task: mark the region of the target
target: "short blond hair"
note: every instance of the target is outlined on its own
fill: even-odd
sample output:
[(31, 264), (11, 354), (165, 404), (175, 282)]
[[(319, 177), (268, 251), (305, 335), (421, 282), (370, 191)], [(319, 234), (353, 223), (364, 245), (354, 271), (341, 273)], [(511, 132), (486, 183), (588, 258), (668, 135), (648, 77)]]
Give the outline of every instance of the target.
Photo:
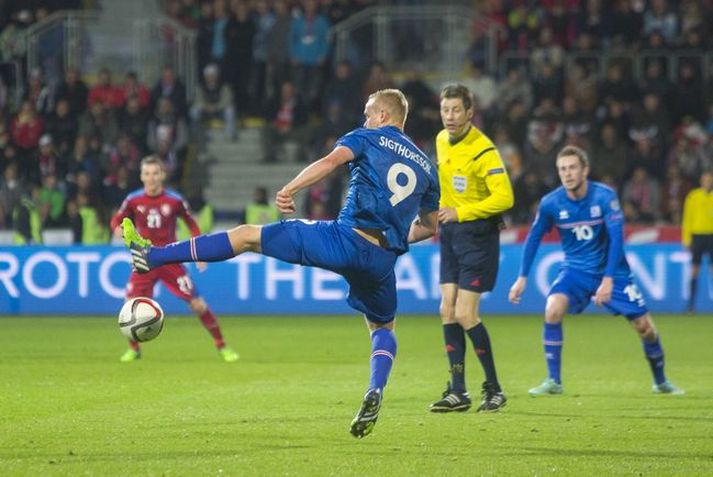
[(158, 165), (163, 172), (166, 172), (165, 162), (159, 157), (156, 155), (152, 154), (147, 156), (146, 156), (141, 160), (140, 165), (141, 167), (151, 165)]
[(382, 89), (371, 94), (368, 98), (378, 102), (401, 126), (405, 123), (408, 113), (408, 102), (404, 94), (399, 89)]

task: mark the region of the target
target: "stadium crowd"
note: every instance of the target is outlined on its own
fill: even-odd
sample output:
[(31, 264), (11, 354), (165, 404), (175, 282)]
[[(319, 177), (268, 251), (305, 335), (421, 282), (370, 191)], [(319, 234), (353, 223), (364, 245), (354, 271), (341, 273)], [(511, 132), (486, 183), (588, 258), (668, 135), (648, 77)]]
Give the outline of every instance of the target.
[[(387, 87), (400, 87), (412, 105), (405, 131), (432, 154), (434, 135), (439, 129), (439, 86), (428, 80), (425, 71), (390, 73), (384, 64), (359, 65), (334, 61), (329, 27), (366, 7), (384, 2), (364, 0), (165, 0), (166, 14), (196, 31), (200, 85), (194, 101), (188, 105), (183, 81), (166, 65), (157, 84), (144, 86), (134, 72), (102, 70), (90, 86), (79, 70), (68, 69), (58, 84), (47, 84), (40, 70), (27, 71), (22, 102), (14, 105), (0, 84), (0, 228), (10, 229), (19, 208), (35, 206), (43, 227), (73, 227), (76, 242), (97, 243), (108, 240), (107, 219), (131, 189), (138, 187), (138, 161), (149, 152), (164, 158), (173, 184), (179, 185), (193, 124), (217, 119), (231, 139), (239, 138), (240, 129), (253, 117), (263, 124), (264, 162), (277, 161), (281, 143), (298, 142), (301, 159), (320, 157), (335, 139), (361, 122), (361, 106), (370, 92)], [(565, 144), (580, 145), (590, 152), (594, 176), (619, 190), (629, 223), (679, 223), (683, 199), (703, 171), (713, 167), (713, 66), (710, 55), (713, 20), (713, 3), (709, 0), (542, 0), (486, 0), (474, 3), (479, 15), (472, 28), (465, 75), (454, 75), (474, 91), (478, 110), (473, 122), (494, 139), (509, 170), (515, 191), (515, 206), (508, 219), (513, 224), (530, 223), (539, 198), (556, 184), (554, 154)], [(25, 57), (18, 32), (55, 9), (79, 7), (82, 2), (39, 0), (32, 2), (4, 2), (1, 10), (0, 53), (4, 62)], [(307, 214), (311, 218), (331, 218), (338, 210), (344, 176), (310, 189)], [(496, 25), (499, 68), (492, 71), (486, 31)]]

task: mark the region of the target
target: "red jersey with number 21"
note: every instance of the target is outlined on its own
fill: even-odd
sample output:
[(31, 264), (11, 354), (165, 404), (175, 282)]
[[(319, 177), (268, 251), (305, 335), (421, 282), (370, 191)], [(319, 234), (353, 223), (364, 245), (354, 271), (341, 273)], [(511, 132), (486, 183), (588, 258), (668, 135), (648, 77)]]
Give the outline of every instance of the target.
[(199, 226), (190, 214), (188, 205), (184, 198), (176, 192), (171, 190), (165, 190), (155, 196), (149, 196), (141, 189), (128, 195), (115, 216), (111, 219), (111, 230), (117, 229), (124, 217), (132, 218), (138, 232), (145, 238), (149, 239), (155, 245), (162, 246), (176, 241), (176, 222), (179, 217), (184, 220), (190, 231), (192, 236), (196, 236), (200, 234)]

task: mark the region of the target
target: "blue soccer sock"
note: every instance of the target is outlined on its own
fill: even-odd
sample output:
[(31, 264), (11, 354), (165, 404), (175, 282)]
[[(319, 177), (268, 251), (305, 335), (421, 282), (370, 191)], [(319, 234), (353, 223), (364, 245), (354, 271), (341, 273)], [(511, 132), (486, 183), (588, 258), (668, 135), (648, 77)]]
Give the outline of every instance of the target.
[(452, 391), (463, 394), (466, 390), (464, 373), (466, 369), (464, 365), (466, 348), (465, 333), (461, 325), (457, 323), (449, 323), (443, 325), (445, 345), (450, 366), (451, 382), (450, 387)]
[(546, 323), (545, 321), (543, 331), (543, 343), (549, 378), (553, 380), (557, 383), (561, 383), (561, 354), (563, 343), (563, 332), (561, 323)]
[(376, 389), (383, 390), (387, 382), (397, 350), (397, 344), (394, 332), (385, 328), (379, 328), (371, 333), (372, 351), (370, 360), (371, 370), (369, 389)]
[(666, 381), (666, 378), (664, 372), (664, 354), (658, 335), (653, 342), (647, 342), (642, 339), (643, 348), (651, 369), (656, 384), (660, 384)]
[(149, 251), (148, 258), (149, 263), (152, 268), (171, 263), (194, 262), (213, 262), (226, 260), (236, 255), (232, 248), (227, 232), (221, 232), (213, 234), (198, 236), (185, 241), (178, 242), (162, 247), (158, 247), (152, 246)]

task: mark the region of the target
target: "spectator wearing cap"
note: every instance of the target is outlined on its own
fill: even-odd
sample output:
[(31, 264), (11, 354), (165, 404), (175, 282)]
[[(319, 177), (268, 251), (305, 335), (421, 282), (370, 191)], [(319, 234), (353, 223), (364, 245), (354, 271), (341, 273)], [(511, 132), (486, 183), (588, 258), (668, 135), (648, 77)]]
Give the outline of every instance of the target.
[(34, 182), (39, 184), (45, 176), (52, 175), (59, 175), (62, 171), (59, 170), (59, 162), (55, 152), (52, 138), (50, 134), (43, 134), (39, 141), (39, 148), (36, 160), (37, 169), (32, 173), (31, 178)]
[(206, 66), (203, 71), (203, 81), (200, 87), (195, 101), (191, 109), (191, 119), (196, 124), (206, 121), (222, 120), (226, 137), (233, 138), (235, 134), (235, 111), (233, 107), (233, 98), (230, 89), (221, 79), (218, 65), (211, 63)]

